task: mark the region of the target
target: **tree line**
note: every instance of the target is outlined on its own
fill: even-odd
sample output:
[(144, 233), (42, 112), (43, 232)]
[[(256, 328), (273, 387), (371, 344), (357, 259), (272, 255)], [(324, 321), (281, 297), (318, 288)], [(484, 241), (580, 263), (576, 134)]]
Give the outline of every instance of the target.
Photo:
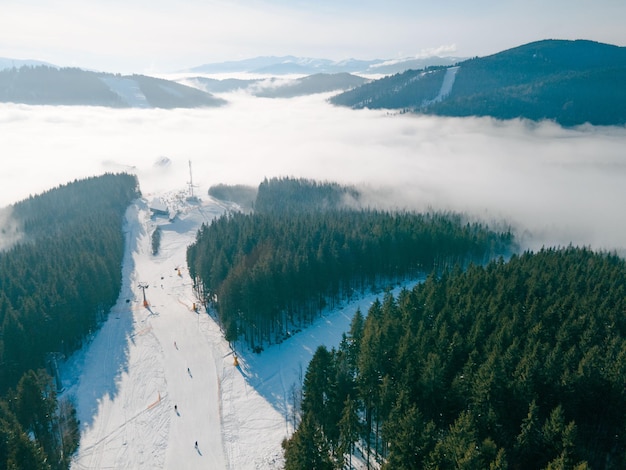
[(328, 181), (322, 182), (304, 178), (276, 177), (270, 179), (266, 179), (258, 186), (254, 206), (255, 213), (282, 213), (323, 212), (333, 210), (353, 208), (360, 208), (361, 192), (356, 188)]
[(284, 442), (286, 468), (346, 468), (358, 448), (369, 468), (398, 469), (462, 468), (467, 469), (617, 469), (626, 467), (626, 299), (626, 262), (615, 255), (570, 247), (514, 255), (507, 263), (500, 259), (484, 266), (472, 265), (463, 271), (458, 267), (427, 279), (410, 290), (404, 290), (395, 298), (388, 294), (369, 309), (366, 317), (357, 311), (349, 331), (337, 349), (318, 348), (304, 377), (300, 422), (293, 436)]
[[(315, 209), (299, 211), (289, 208), (283, 211), (271, 210), (249, 214), (229, 213), (202, 226), (194, 243), (187, 249), (187, 264), (198, 295), (206, 303), (215, 307), (227, 340), (232, 341), (241, 337), (253, 348), (257, 350), (267, 343), (280, 342), (294, 330), (311, 322), (325, 308), (385, 281), (403, 279), (458, 263), (483, 262), (512, 248), (511, 232), (497, 233), (480, 224), (466, 223), (459, 214), (430, 213), (426, 214), (385, 212), (372, 210), (331, 209), (324, 211)], [(272, 192), (272, 199), (285, 199)], [(286, 186), (290, 192), (294, 185), (290, 182)], [(260, 185), (259, 200), (265, 190)], [(327, 193), (324, 185), (321, 193)]]
[[(96, 328), (116, 301), (121, 287), (121, 267), (124, 249), (123, 218), (126, 209), (132, 200), (140, 195), (136, 176), (125, 174), (106, 174), (101, 176), (75, 181), (29, 198), (12, 206), (12, 238), (18, 238), (18, 243), (0, 253), (0, 393), (5, 396), (0, 402), (0, 468), (67, 468), (78, 437), (74, 411), (70, 403), (57, 403), (54, 382), (46, 371), (53, 353), (62, 356), (79, 349), (85, 336)], [(62, 439), (65, 432), (70, 439)]]

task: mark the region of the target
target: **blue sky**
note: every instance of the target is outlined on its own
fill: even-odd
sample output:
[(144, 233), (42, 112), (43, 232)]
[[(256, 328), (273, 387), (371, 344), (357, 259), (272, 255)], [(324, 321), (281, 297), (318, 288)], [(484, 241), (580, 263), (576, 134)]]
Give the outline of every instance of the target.
[(0, 5), (0, 57), (42, 60), (63, 66), (75, 66), (122, 73), (169, 72), (212, 62), (241, 59), (264, 55), (290, 55), (335, 59), (388, 59), (439, 54), (460, 57), (483, 56), (532, 41), (549, 38), (568, 39), (588, 39), (626, 46), (626, 0), (516, 0), (432, 1), (410, 0), (320, 0), (316, 1), (284, 0), (1, 0)]

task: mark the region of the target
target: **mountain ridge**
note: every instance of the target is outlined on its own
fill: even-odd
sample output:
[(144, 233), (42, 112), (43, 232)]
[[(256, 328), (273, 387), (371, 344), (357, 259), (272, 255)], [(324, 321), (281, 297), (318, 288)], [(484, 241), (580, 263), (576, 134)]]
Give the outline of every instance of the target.
[(39, 105), (82, 105), (121, 108), (137, 107), (142, 108), (190, 108), (223, 105), (225, 101), (201, 90), (172, 81), (143, 75), (124, 76), (117, 74), (87, 71), (79, 68), (60, 68), (42, 65), (36, 65), (0, 70), (0, 102)]
[(369, 82), (366, 78), (344, 72), (335, 74), (319, 73), (293, 79), (273, 77), (269, 78), (237, 79), (233, 78), (223, 79), (208, 78), (200, 76), (186, 78), (180, 82), (188, 83), (192, 86), (197, 87), (209, 93), (222, 93), (242, 90), (255, 96), (269, 98), (288, 98), (319, 93), (345, 91)]
[(447, 67), (431, 68), (421, 71), (409, 71), (380, 79), (331, 98), (333, 104), (359, 108), (384, 108), (445, 116), (489, 116), (500, 119), (524, 118), (536, 121), (553, 120), (566, 127), (588, 123), (595, 125), (621, 125), (626, 123), (626, 48), (587, 40), (540, 40), (484, 57), (476, 57), (459, 63), (454, 82), (447, 94), (436, 100), (442, 88)]
[(293, 74), (340, 73), (385, 74), (402, 72), (408, 69), (423, 68), (436, 65), (452, 65), (464, 58), (434, 56), (421, 58), (381, 59), (364, 60), (351, 58), (335, 61), (327, 59), (288, 56), (261, 56), (247, 59), (204, 64), (186, 69), (181, 72), (218, 74), (229, 73), (253, 73), (275, 75)]

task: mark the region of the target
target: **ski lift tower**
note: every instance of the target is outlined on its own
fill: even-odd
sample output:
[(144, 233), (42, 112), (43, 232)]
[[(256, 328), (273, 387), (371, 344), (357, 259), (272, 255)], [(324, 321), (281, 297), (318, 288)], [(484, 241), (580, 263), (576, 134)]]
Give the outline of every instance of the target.
[(147, 283), (139, 283), (139, 288), (142, 289), (143, 295), (143, 305), (146, 309), (148, 306), (148, 300), (147, 302), (145, 291), (149, 286)]
[(190, 176), (188, 184), (189, 190), (189, 196), (187, 197), (187, 201), (196, 203), (200, 201), (198, 197), (194, 195), (194, 187), (198, 186), (194, 186), (192, 176), (192, 169), (191, 160), (189, 160), (189, 170)]

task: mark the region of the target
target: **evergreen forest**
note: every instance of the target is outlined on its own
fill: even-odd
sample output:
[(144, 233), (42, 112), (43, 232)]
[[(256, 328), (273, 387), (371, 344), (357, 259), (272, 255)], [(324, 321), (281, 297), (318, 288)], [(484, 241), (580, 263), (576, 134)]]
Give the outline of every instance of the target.
[[(231, 213), (202, 226), (186, 254), (189, 271), (200, 299), (215, 308), (227, 340), (232, 341), (241, 338), (255, 350), (260, 351), (264, 344), (282, 341), (296, 330), (310, 323), (326, 308), (373, 287), (404, 279), (415, 279), (421, 274), (458, 264), (464, 265), (471, 261), (481, 263), (512, 250), (511, 232), (497, 233), (480, 224), (466, 222), (461, 215), (438, 213), (416, 214), (347, 209), (333, 203), (352, 191), (331, 183), (316, 183), (304, 180), (283, 179), (263, 183), (259, 188), (255, 212), (251, 214)], [(295, 196), (301, 185), (306, 197)], [(302, 201), (302, 210), (296, 210), (296, 201)]]
[(300, 423), (291, 438), (283, 442), (287, 469), (348, 469), (358, 454), (370, 469), (626, 469), (626, 262), (617, 256), (569, 246), (514, 255), (506, 262), (500, 259), (482, 266), (473, 264), (464, 270), (457, 266), (442, 273), (434, 273), (411, 290), (404, 289), (396, 298), (389, 294), (374, 303), (365, 316), (357, 310), (350, 329), (337, 349), (318, 348), (309, 365), (303, 382)]
[(334, 182), (319, 182), (311, 179), (283, 177), (266, 179), (259, 185), (256, 195), (254, 206), (255, 212), (267, 214), (278, 214), (312, 212), (322, 212), (341, 209), (359, 208), (361, 195), (359, 191), (353, 187), (344, 186)]
[[(124, 76), (117, 74), (90, 71), (77, 68), (60, 68), (52, 66), (39, 65), (7, 68), (0, 70), (0, 102), (21, 103), (32, 105), (83, 105), (122, 108), (137, 106), (136, 100), (143, 100), (139, 106), (166, 109), (208, 107), (224, 105), (224, 101), (200, 90), (176, 82), (143, 75)], [(120, 92), (120, 87), (132, 87), (135, 94), (132, 100)]]
[(423, 70), (409, 70), (367, 83), (334, 96), (330, 100), (332, 104), (360, 109), (366, 108), (375, 109), (387, 108), (392, 109), (420, 109), (424, 104), (436, 99), (446, 72), (445, 67), (430, 67)]
[(17, 103), (55, 105), (98, 105), (118, 108), (126, 106), (124, 101), (113, 91), (103, 83), (97, 73), (84, 71), (78, 68), (59, 68), (40, 65), (42, 66), (25, 66), (18, 68), (8, 68), (0, 71), (0, 101)]
[(71, 353), (80, 347), (87, 334), (96, 329), (119, 295), (122, 277), (121, 267), (125, 241), (123, 233), (124, 214), (131, 201), (140, 195), (136, 177), (126, 174), (106, 174), (101, 176), (78, 180), (9, 206), (11, 222), (2, 228), (0, 238), (11, 239), (12, 245), (0, 253), (0, 393), (4, 398), (0, 399), (0, 469), (68, 469), (70, 458), (78, 442), (78, 425), (72, 403), (56, 400), (57, 387), (52, 376), (55, 360)]
[(544, 40), (530, 43), (485, 57), (468, 59), (459, 63), (452, 88), (442, 100), (435, 100), (442, 88), (446, 70), (439, 68), (413, 70), (376, 80), (335, 96), (330, 100), (333, 104), (355, 108), (411, 110), (416, 112), (444, 116), (489, 116), (500, 119), (552, 120), (564, 126), (573, 126), (589, 123), (595, 125), (623, 125), (626, 121), (626, 91), (623, 85), (626, 79), (626, 48), (585, 40)]

